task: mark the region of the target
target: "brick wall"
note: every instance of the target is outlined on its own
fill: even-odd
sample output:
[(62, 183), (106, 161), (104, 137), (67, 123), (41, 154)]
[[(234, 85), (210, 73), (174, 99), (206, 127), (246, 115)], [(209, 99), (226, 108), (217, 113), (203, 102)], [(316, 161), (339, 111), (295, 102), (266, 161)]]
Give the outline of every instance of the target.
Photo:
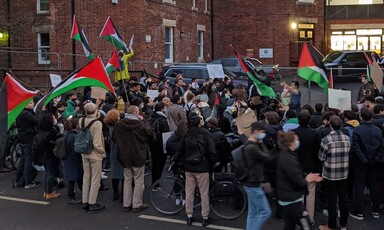
[(222, 0), (218, 1), (214, 1), (214, 22), (213, 26), (214, 30), (214, 58), (226, 56), (233, 56), (233, 51), (228, 47), (231, 43), (241, 54), (246, 55), (246, 49), (254, 49), (255, 58), (259, 56), (259, 48), (274, 48), (274, 59), (259, 59), (267, 64), (278, 63), (282, 66), (288, 66), (290, 62), (289, 58), (290, 42), (292, 39), (292, 31), (289, 24), (293, 21), (300, 23), (304, 23), (317, 21), (315, 24), (315, 46), (320, 49), (322, 48), (324, 33), (324, 25), (323, 21), (324, 7), (324, 0), (316, 0), (314, 5), (297, 5), (295, 0), (282, 1), (276, 0), (255, 1), (249, 0)]
[[(196, 6), (199, 10), (192, 10), (192, 1), (182, 0), (175, 0), (176, 5), (165, 3), (161, 0), (149, 0), (119, 1), (119, 5), (112, 5), (111, 0), (75, 0), (75, 13), (79, 24), (84, 30), (90, 45), (96, 55), (100, 55), (107, 60), (114, 49), (111, 44), (98, 37), (108, 16), (111, 17), (121, 36), (128, 45), (131, 35), (135, 34), (134, 48), (135, 56), (130, 60), (136, 69), (146, 68), (149, 72), (159, 73), (165, 59), (165, 31), (162, 19), (176, 20), (174, 31), (174, 62), (197, 62), (198, 46), (198, 36), (197, 25), (205, 25), (204, 42), (204, 60), (211, 60), (211, 41), (210, 15), (205, 12), (205, 0), (196, 0)], [(10, 32), (12, 46), (24, 49), (31, 52), (37, 52), (37, 32), (50, 32), (50, 52), (58, 53), (60, 61), (54, 54), (51, 58), (51, 64), (47, 66), (38, 64), (37, 54), (30, 54), (24, 53), (12, 54), (12, 67), (15, 69), (34, 70), (33, 72), (15, 71), (18, 76), (25, 77), (26, 81), (39, 86), (46, 84), (49, 70), (64, 74), (73, 69), (72, 44), (70, 37), (72, 22), (72, 16), (71, 0), (50, 0), (50, 14), (38, 15), (36, 8), (36, 1), (11, 0), (11, 15), (12, 26)], [(76, 41), (76, 69), (89, 62), (84, 55), (80, 43)], [(0, 30), (3, 21), (6, 14), (0, 14)], [(146, 42), (146, 35), (151, 35), (151, 42)], [(184, 36), (180, 36), (182, 30)], [(158, 63), (155, 70), (155, 63)]]

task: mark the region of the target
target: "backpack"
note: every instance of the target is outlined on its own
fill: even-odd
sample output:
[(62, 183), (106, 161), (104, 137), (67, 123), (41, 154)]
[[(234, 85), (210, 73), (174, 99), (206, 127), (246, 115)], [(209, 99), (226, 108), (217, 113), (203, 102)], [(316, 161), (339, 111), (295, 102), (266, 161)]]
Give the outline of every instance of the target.
[(154, 133), (152, 143), (160, 143), (162, 139), (162, 133), (160, 131), (160, 122), (159, 120), (161, 119), (155, 119), (154, 121), (153, 119), (151, 126), (153, 127)]
[(47, 141), (48, 135), (50, 133), (46, 132), (39, 132), (33, 137), (32, 144), (32, 148), (36, 156), (37, 157), (39, 158), (43, 156), (44, 154), (45, 145)]
[(76, 135), (74, 144), (74, 148), (75, 152), (82, 154), (89, 154), (92, 152), (93, 148), (93, 138), (90, 131), (90, 127), (98, 120), (93, 120), (85, 127), (84, 128), (85, 122), (85, 118), (83, 118), (81, 122), (81, 127), (82, 127), (78, 133)]
[(198, 139), (197, 142), (197, 149), (190, 154), (191, 155), (186, 156), (185, 161), (186, 163), (194, 165), (198, 165), (204, 161), (206, 160), (205, 153), (206, 141), (205, 136), (204, 134), (204, 139)]
[(231, 152), (232, 155), (232, 159), (235, 170), (235, 174), (236, 178), (240, 181), (243, 181), (247, 179), (249, 173), (249, 169), (254, 167), (256, 160), (249, 168), (246, 162), (246, 160), (244, 156), (244, 149), (245, 145), (241, 145), (241, 146), (235, 149)]
[(62, 160), (65, 160), (63, 159), (67, 158), (66, 145), (66, 135), (63, 136), (58, 138), (55, 142), (55, 146), (53, 150), (53, 154), (58, 158)]

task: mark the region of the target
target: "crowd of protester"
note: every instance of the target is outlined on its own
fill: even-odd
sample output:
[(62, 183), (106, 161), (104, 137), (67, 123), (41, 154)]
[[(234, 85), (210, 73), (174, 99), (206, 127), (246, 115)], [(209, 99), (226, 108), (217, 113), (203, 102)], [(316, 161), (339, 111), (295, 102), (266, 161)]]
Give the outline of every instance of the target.
[[(328, 217), (328, 223), (321, 223), (320, 229), (346, 229), (348, 217), (363, 221), (364, 196), (368, 194), (371, 198), (373, 218), (380, 218), (380, 206), (383, 202), (384, 182), (383, 162), (384, 98), (375, 95), (376, 91), (364, 75), (358, 100), (359, 106), (352, 104), (352, 110), (340, 110), (328, 108), (327, 104), (301, 105), (300, 83), (296, 81), (289, 85), (282, 81), (281, 88), (283, 94), (274, 100), (259, 96), (255, 86), (233, 85), (231, 78), (207, 79), (204, 83), (192, 78), (192, 84), (184, 83), (183, 75), (178, 74), (173, 85), (164, 76), (156, 80), (144, 77), (138, 79), (132, 76), (130, 81), (113, 83), (116, 95), (108, 94), (105, 100), (91, 98), (91, 89), (72, 91), (53, 101), (35, 115), (33, 101), (28, 104), (18, 118), (13, 129), (17, 131), (22, 153), (16, 177), (14, 181), (15, 186), (27, 189), (38, 187), (40, 182), (35, 181), (37, 173), (34, 165), (44, 165), (45, 170), (43, 198), (56, 199), (62, 195), (54, 190), (54, 185), (66, 180), (68, 204), (82, 204), (85, 212), (98, 212), (104, 210), (105, 206), (97, 203), (99, 190), (109, 189), (102, 182), (103, 172), (111, 172), (112, 188), (112, 200), (122, 202), (123, 212), (141, 212), (149, 207), (143, 200), (145, 171), (150, 167), (152, 183), (161, 178), (167, 158), (182, 165), (186, 173), (186, 204), (187, 224), (192, 224), (194, 191), (197, 185), (201, 194), (203, 226), (210, 224), (209, 211), (209, 174), (217, 165), (224, 166), (231, 161), (231, 151), (244, 143), (244, 156), (249, 166), (249, 176), (242, 182), (248, 197), (247, 229), (261, 229), (271, 215), (284, 221), (284, 229), (311, 229), (315, 222), (316, 200), (320, 200), (325, 213)], [(74, 147), (77, 133), (88, 126), (93, 142), (92, 152), (88, 154), (78, 154)], [(236, 118), (254, 110), (258, 120), (250, 125), (247, 132), (237, 127)], [(66, 157), (61, 160), (53, 154), (56, 140), (64, 134), (66, 143)], [(166, 155), (163, 146), (162, 133), (175, 132), (166, 143)], [(158, 97), (152, 99), (145, 92), (150, 89), (159, 91)], [(35, 136), (45, 145), (40, 149), (36, 149)], [(82, 197), (75, 196), (75, 184), (81, 191)], [(160, 186), (151, 188), (154, 191), (162, 190)], [(275, 210), (271, 210), (270, 202), (274, 202)], [(267, 189), (269, 184), (273, 189)]]

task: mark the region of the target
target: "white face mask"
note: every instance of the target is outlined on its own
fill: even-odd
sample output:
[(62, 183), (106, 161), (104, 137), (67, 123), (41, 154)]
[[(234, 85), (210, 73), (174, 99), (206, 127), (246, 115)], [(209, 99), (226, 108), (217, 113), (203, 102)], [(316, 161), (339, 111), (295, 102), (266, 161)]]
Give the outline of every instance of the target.
[(295, 150), (297, 150), (300, 146), (300, 142), (301, 141), (297, 140), (295, 142)]
[(53, 119), (53, 125), (56, 126), (58, 122), (56, 119)]
[(264, 132), (260, 133), (259, 133), (256, 138), (259, 140), (263, 140), (266, 136), (266, 133), (262, 133)]

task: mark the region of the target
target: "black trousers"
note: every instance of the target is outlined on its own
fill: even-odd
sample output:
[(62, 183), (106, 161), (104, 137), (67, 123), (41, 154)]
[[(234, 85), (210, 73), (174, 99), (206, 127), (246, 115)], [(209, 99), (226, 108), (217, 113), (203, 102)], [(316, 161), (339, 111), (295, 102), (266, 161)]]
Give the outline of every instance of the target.
[(159, 178), (160, 179), (165, 165), (167, 156), (168, 155), (164, 154), (162, 150), (155, 149), (151, 149), (152, 165), (152, 183), (156, 182)]
[(68, 194), (68, 198), (70, 199), (74, 199), (75, 197), (75, 185), (76, 181), (81, 192), (82, 188), (82, 186), (83, 182), (81, 178), (80, 180), (74, 181), (68, 181), (68, 191), (67, 189)]
[(343, 180), (333, 181), (324, 179), (325, 190), (327, 197), (328, 215), (329, 213), (328, 220), (328, 227), (332, 229), (336, 229), (337, 225), (337, 198), (339, 199), (340, 217), (340, 226), (345, 227), (347, 223), (349, 213), (348, 210), (348, 183), (347, 179)]
[(372, 212), (380, 212), (380, 207), (379, 209), (380, 203), (384, 200), (382, 199), (383, 185), (383, 171), (384, 173), (383, 165), (377, 163), (370, 165), (365, 165), (361, 163), (358, 159), (355, 159), (354, 166), (354, 200), (353, 204), (354, 212), (358, 214), (363, 214), (364, 198), (364, 190), (367, 186), (370, 190), (370, 196), (372, 204)]
[(302, 202), (296, 202), (298, 203), (294, 203), (287, 206), (283, 206), (284, 212), (284, 230), (294, 230), (296, 229), (296, 225), (300, 226), (300, 229), (307, 230), (311, 230), (312, 228), (310, 219), (308, 214), (305, 210), (304, 203)]

